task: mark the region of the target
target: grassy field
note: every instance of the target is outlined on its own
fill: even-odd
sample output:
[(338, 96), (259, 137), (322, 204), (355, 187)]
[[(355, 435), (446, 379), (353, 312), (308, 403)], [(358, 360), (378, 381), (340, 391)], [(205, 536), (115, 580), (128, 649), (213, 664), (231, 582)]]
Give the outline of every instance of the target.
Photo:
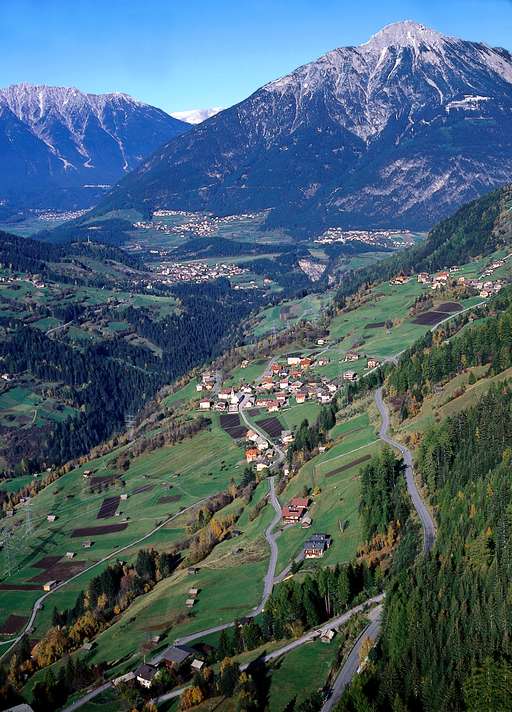
[[(209, 495), (225, 490), (232, 476), (241, 471), (241, 450), (226, 433), (215, 424), (210, 431), (203, 431), (192, 438), (173, 446), (164, 447), (134, 459), (120, 481), (102, 487), (102, 491), (91, 494), (89, 482), (83, 478), (83, 469), (91, 469), (96, 477), (108, 477), (116, 473), (112, 466), (112, 453), (66, 474), (39, 494), (31, 506), (33, 533), (29, 541), (25, 538), (21, 526), (15, 531), (15, 540), (19, 544), (17, 562), (19, 571), (4, 579), (4, 583), (17, 583), (28, 582), (41, 571), (33, 565), (44, 556), (64, 556), (68, 550), (76, 551), (76, 559), (88, 565), (142, 536), (167, 517)], [(0, 591), (0, 608), (7, 618), (8, 611), (26, 615), (33, 602), (40, 595), (40, 591)], [(128, 517), (127, 529), (111, 534), (73, 538), (71, 534), (74, 529), (100, 525), (116, 524)], [(123, 494), (128, 493), (128, 500), (120, 502), (118, 509), (122, 511), (122, 516), (99, 521), (96, 517), (104, 498)], [(83, 586), (88, 574), (53, 594), (54, 604), (59, 608), (67, 606)], [(161, 530), (155, 537), (160, 548), (167, 548), (183, 535), (184, 521)], [(49, 622), (43, 614), (38, 620), (37, 630), (42, 631)], [(160, 503), (160, 497), (171, 494), (177, 498), (174, 503)], [(91, 538), (94, 542), (92, 549), (82, 549), (82, 542)], [(21, 505), (15, 521), (24, 522), (24, 513)], [(123, 552), (123, 557), (135, 554), (139, 547), (134, 547), (133, 551)], [(47, 514), (55, 514), (56, 520), (52, 523), (47, 521)], [(146, 487), (145, 492), (133, 493), (138, 487)]]
[(322, 688), (329, 673), (337, 658), (338, 650), (336, 643), (326, 644), (319, 641), (312, 641), (296, 649), (280, 659), (272, 666), (268, 704), (268, 710), (284, 710), (293, 699), (297, 706), (312, 694)]
[(310, 511), (313, 522), (311, 529), (303, 529), (299, 526), (292, 526), (284, 529), (279, 539), (278, 572), (285, 568), (292, 558), (300, 552), (303, 543), (312, 532), (323, 532), (331, 534), (333, 538), (333, 544), (320, 561), (309, 561), (304, 564), (305, 569), (328, 564), (350, 560), (355, 554), (362, 540), (358, 508), (360, 486), (358, 473), (363, 463), (353, 463), (363, 457), (368, 457), (378, 450), (381, 446), (375, 435), (375, 430), (365, 413), (342, 421), (333, 428), (332, 435), (334, 443), (333, 447), (306, 463), (292, 480), (280, 496), (280, 500), (283, 504), (293, 497), (301, 495), (305, 486), (314, 494)]
[(312, 294), (300, 299), (287, 301), (264, 310), (258, 316), (258, 321), (253, 330), (253, 335), (259, 337), (274, 331), (281, 331), (304, 319), (313, 321), (318, 319), (324, 307), (332, 300), (333, 295), (330, 291), (322, 294)]

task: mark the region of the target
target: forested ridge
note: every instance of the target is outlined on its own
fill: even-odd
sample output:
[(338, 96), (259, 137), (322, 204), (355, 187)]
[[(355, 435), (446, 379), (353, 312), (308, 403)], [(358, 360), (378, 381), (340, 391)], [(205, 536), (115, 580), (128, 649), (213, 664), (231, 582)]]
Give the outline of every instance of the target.
[[(31, 464), (37, 467), (44, 464), (59, 464), (88, 451), (95, 445), (123, 428), (126, 414), (138, 412), (160, 387), (173, 381), (194, 367), (215, 357), (239, 338), (242, 322), (259, 303), (260, 297), (252, 292), (242, 300), (225, 279), (208, 285), (177, 286), (172, 292), (180, 301), (181, 312), (156, 321), (142, 309), (127, 309), (125, 317), (141, 337), (146, 337), (161, 348), (161, 355), (157, 355), (147, 348), (131, 345), (120, 337), (88, 345), (80, 349), (52, 338), (35, 328), (20, 324), (0, 341), (0, 356), (5, 370), (12, 372), (29, 371), (42, 381), (61, 383), (65, 387), (68, 401), (79, 410), (78, 415), (50, 427), (46, 433), (46, 442), (32, 458)], [(19, 451), (9, 452), (9, 458), (14, 462), (25, 455), (22, 444)]]
[[(343, 712), (423, 712), (440, 710), (501, 712), (512, 709), (512, 562), (510, 555), (512, 542), (512, 387), (507, 379), (491, 387), (476, 405), (426, 429), (416, 454), (416, 469), (427, 488), (437, 523), (437, 539), (429, 556), (411, 557), (411, 536), (403, 537), (395, 554), (391, 575), (387, 583), (382, 636), (364, 673), (356, 677), (337, 708)], [(487, 318), (463, 330), (447, 342), (426, 337), (403, 356), (398, 366), (392, 368), (387, 377), (387, 390), (420, 400), (437, 384), (470, 366), (489, 364), (490, 374), (499, 373), (511, 365), (512, 335), (512, 299), (508, 289), (489, 305)], [(392, 492), (403, 480), (392, 481), (362, 473), (362, 508), (364, 533), (368, 539), (391, 501), (401, 502), (400, 493)]]

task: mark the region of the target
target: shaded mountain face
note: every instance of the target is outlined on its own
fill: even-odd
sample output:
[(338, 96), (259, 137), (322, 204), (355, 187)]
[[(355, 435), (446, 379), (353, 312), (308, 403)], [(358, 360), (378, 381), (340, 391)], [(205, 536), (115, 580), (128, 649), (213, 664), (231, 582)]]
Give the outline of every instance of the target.
[(247, 99), (217, 115), (162, 148), (107, 196), (104, 206), (132, 205), (193, 210), (208, 209), (220, 214), (272, 208), (269, 223), (316, 234), (328, 226), (426, 228), (467, 201), (509, 180), (512, 173), (512, 57), (507, 51), (447, 37), (415, 23), (405, 22), (386, 27), (362, 46), (337, 49), (283, 77), (264, 86)]
[(188, 129), (188, 125), (171, 117), (159, 109), (139, 102), (124, 94), (95, 95), (82, 93), (76, 89), (26, 85), (22, 84), (0, 89), (0, 198), (15, 206), (67, 208), (89, 206), (105, 193), (105, 184), (109, 187), (125, 174), (137, 167), (141, 161), (164, 143)]

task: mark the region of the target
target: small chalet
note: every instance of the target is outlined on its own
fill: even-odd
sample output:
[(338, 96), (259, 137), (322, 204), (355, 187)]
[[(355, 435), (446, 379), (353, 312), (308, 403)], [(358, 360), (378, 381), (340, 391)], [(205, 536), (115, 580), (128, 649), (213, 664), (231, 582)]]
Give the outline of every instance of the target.
[(357, 381), (357, 373), (354, 371), (348, 371), (343, 374), (343, 378), (345, 381), (349, 381), (353, 382)]
[(259, 453), (257, 448), (248, 448), (245, 453), (245, 455), (247, 463), (250, 463), (254, 461), (258, 458)]
[(359, 358), (359, 354), (355, 352), (350, 351), (346, 353), (344, 360), (346, 362), (350, 362), (357, 361)]
[(212, 401), (209, 399), (201, 399), (199, 403), (199, 408), (202, 410), (210, 410), (212, 406)]
[(160, 661), (168, 668), (178, 669), (188, 661), (189, 661), (192, 656), (192, 652), (187, 648), (183, 646), (171, 646), (162, 653)]
[(304, 403), (306, 400), (307, 396), (305, 392), (297, 392), (295, 396), (296, 401), (299, 405), (299, 403)]
[(295, 366), (300, 365), (301, 359), (300, 357), (296, 356), (288, 356), (287, 360), (287, 364), (290, 366)]
[(157, 668), (152, 665), (144, 663), (135, 671), (135, 676), (138, 683), (142, 686), (149, 689), (152, 685), (155, 677), (158, 671)]
[(304, 558), (321, 558), (326, 550), (330, 547), (332, 540), (331, 535), (320, 533), (311, 536), (304, 544)]
[(258, 433), (251, 429), (249, 429), (246, 433), (246, 439), (253, 442), (256, 442), (259, 438), (260, 437)]
[(378, 359), (374, 358), (369, 358), (367, 362), (367, 366), (369, 370), (370, 369), (376, 368), (380, 366), (380, 362)]

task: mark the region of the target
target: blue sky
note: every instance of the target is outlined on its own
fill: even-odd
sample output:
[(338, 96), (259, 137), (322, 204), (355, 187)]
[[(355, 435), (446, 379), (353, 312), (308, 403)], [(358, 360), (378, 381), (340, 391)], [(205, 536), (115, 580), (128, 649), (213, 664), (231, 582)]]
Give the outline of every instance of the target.
[(74, 86), (90, 92), (123, 91), (171, 112), (219, 105), (225, 107), (242, 99), (263, 84), (338, 46), (360, 44), (384, 25), (402, 19), (414, 19), (445, 33), (512, 49), (512, 0), (313, 0), (0, 0), (0, 86), (21, 82)]

